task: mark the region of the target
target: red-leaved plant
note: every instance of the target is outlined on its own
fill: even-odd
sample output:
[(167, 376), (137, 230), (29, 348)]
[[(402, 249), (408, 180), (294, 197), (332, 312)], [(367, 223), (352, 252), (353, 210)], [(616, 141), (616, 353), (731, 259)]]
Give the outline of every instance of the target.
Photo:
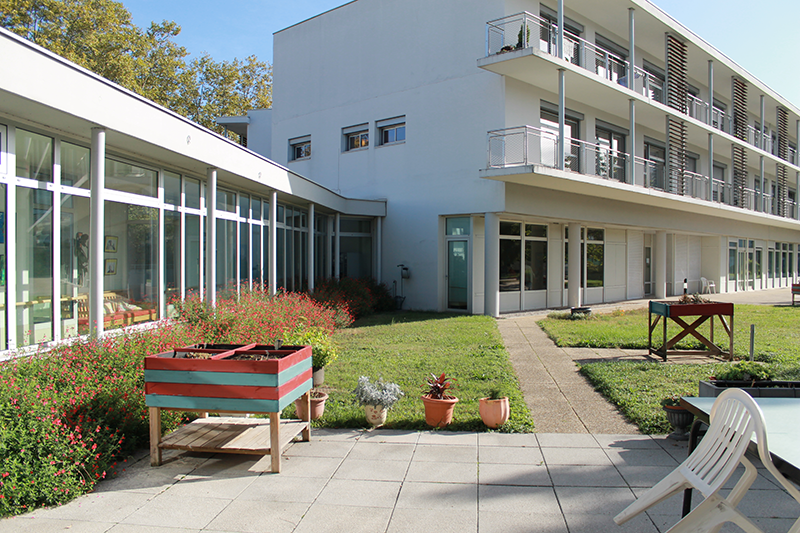
[(427, 394), (425, 395), (433, 399), (451, 399), (455, 397), (447, 393), (454, 388), (454, 379), (446, 377), (445, 373), (443, 373), (438, 377), (432, 373), (431, 376), (427, 381)]

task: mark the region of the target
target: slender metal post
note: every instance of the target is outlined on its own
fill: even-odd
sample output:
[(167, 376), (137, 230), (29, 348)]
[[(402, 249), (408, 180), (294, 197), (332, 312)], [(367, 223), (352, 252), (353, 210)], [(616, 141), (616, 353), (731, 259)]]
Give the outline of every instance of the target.
[(755, 145), (763, 150), (766, 150), (764, 139), (765, 131), (766, 131), (765, 124), (765, 99), (764, 95), (760, 95), (760, 121), (759, 138)]
[(103, 312), (104, 252), (104, 204), (105, 160), (106, 130), (98, 127), (92, 129), (91, 169), (90, 228), (89, 257), (90, 261), (89, 270), (90, 289), (89, 314), (90, 332), (99, 336), (104, 332)]
[(630, 179), (629, 183), (636, 184), (635, 168), (636, 148), (636, 130), (635, 107), (635, 100), (630, 98), (629, 103), (629, 152), (630, 156), (629, 159)]
[(628, 82), (627, 87), (635, 91), (635, 60), (636, 56), (635, 33), (635, 8), (628, 8), (629, 14), (628, 20), (629, 24), (629, 49)]
[(564, 8), (564, 0), (558, 0), (557, 13), (557, 45), (558, 57), (562, 59), (564, 58), (564, 16), (563, 12)]
[(341, 214), (337, 212), (335, 216), (335, 236), (334, 240), (335, 246), (335, 250), (333, 258), (334, 262), (334, 277), (339, 280), (341, 276), (340, 268), (341, 264), (340, 251), (340, 239), (341, 229), (340, 231)]
[(713, 125), (713, 114), (714, 92), (714, 64), (713, 60), (708, 60), (708, 88), (709, 92), (708, 101), (707, 120), (707, 124)]
[(311, 203), (309, 204), (308, 223), (308, 241), (307, 245), (308, 249), (307, 267), (308, 271), (308, 291), (313, 294), (314, 286), (315, 273), (314, 269), (315, 259), (314, 253), (315, 231), (315, 204)]
[(559, 112), (558, 116), (559, 120), (559, 131), (558, 144), (557, 169), (565, 169), (565, 154), (566, 150), (565, 133), (565, 69), (559, 69)]

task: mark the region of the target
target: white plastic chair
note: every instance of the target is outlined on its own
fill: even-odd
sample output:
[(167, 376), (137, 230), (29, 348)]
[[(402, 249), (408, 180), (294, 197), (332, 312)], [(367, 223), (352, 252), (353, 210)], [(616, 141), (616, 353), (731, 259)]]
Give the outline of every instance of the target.
[[(749, 395), (740, 389), (727, 389), (715, 400), (710, 415), (710, 425), (708, 431), (692, 454), (676, 469), (614, 518), (615, 522), (620, 525), (649, 508), (686, 489), (697, 489), (707, 498), (686, 516), (669, 529), (667, 533), (692, 532), (717, 532), (725, 522), (733, 522), (747, 532), (764, 533), (758, 527), (736, 508), (744, 495), (757, 477), (757, 470), (744, 455), (754, 433), (757, 441), (759, 457), (764, 466), (800, 504), (800, 492), (777, 469), (772, 462), (768, 449), (764, 419), (760, 408)], [(745, 467), (745, 472), (725, 499), (718, 493), (740, 463)], [(800, 519), (789, 529), (789, 533), (800, 533)]]
[(701, 281), (702, 285), (701, 292), (704, 293), (716, 293), (716, 287), (715, 282), (704, 277), (701, 277)]

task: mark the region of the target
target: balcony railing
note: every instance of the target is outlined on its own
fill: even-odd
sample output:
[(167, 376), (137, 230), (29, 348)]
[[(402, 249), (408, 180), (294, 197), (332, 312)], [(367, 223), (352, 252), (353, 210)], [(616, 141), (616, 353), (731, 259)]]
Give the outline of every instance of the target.
[[(699, 173), (684, 171), (682, 183), (678, 174), (668, 172), (664, 162), (635, 157), (630, 165), (630, 154), (610, 149), (606, 146), (569, 138), (564, 141), (563, 170), (620, 182), (635, 186), (660, 190), (669, 193), (739, 207), (750, 210), (776, 214), (777, 205), (774, 197), (746, 187), (740, 198), (735, 201), (732, 184), (716, 179), (712, 179)], [(525, 126), (487, 132), (487, 168), (494, 169), (533, 165), (539, 165), (551, 168), (559, 168), (559, 149), (558, 134), (552, 130)], [(797, 219), (798, 210), (796, 202), (787, 199), (787, 218)]]
[[(660, 78), (634, 65), (633, 71), (633, 81), (628, 79), (631, 74), (629, 61), (566, 30), (563, 35), (564, 59), (573, 64), (626, 87), (654, 101), (665, 103), (665, 82)], [(490, 56), (524, 48), (535, 47), (553, 56), (558, 56), (557, 41), (557, 25), (548, 20), (528, 12), (522, 12), (517, 14), (487, 22), (486, 31), (486, 55)], [(733, 133), (731, 117), (720, 109), (713, 106), (709, 117), (708, 103), (692, 95), (688, 95), (686, 113), (689, 116), (729, 134)], [(759, 134), (753, 126), (748, 126), (747, 142), (772, 154), (772, 139), (766, 133), (759, 144)], [(789, 162), (797, 164), (790, 156)]]

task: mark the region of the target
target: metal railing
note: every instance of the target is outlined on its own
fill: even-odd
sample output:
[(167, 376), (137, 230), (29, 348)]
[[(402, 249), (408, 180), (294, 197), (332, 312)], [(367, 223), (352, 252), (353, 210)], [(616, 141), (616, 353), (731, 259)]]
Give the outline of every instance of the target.
[[(613, 150), (604, 145), (568, 138), (563, 147), (563, 170), (620, 182), (635, 186), (660, 190), (665, 192), (772, 214), (777, 214), (777, 202), (773, 195), (760, 192), (756, 189), (745, 188), (742, 194), (735, 199), (732, 184), (694, 172), (684, 171), (682, 182), (677, 172), (668, 172), (664, 161), (635, 157), (631, 166), (630, 154)], [(487, 168), (495, 169), (534, 165), (556, 168), (560, 166), (558, 134), (552, 130), (525, 126), (487, 132)], [(797, 202), (787, 199), (787, 217), (796, 219), (798, 215)]]
[[(772, 153), (772, 138), (769, 133), (769, 129), (763, 133), (753, 126), (748, 124), (747, 127), (747, 142), (752, 145), (770, 153)], [(758, 142), (760, 138), (762, 142)]]

